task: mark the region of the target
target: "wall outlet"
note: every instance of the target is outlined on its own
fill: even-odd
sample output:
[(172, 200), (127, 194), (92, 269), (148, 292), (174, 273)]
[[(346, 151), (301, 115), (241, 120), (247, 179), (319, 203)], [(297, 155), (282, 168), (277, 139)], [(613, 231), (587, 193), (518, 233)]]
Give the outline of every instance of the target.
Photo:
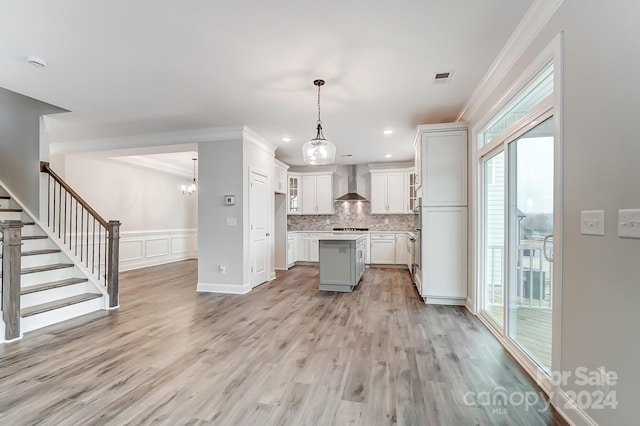
[(594, 210), (592, 211), (582, 211), (581, 213), (580, 224), (581, 234), (585, 235), (589, 235), (604, 236), (604, 223), (605, 225), (604, 218), (605, 214), (604, 210)]
[(223, 265), (219, 265), (219, 273), (224, 275), (225, 273), (226, 275), (226, 267)]
[(618, 236), (624, 238), (640, 238), (640, 209), (622, 209), (618, 211)]

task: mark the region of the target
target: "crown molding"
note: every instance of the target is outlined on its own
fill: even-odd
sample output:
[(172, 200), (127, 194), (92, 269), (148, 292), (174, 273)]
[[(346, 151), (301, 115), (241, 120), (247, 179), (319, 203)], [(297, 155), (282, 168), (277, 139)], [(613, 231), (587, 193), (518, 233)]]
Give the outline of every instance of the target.
[(488, 98), (537, 36), (562, 4), (564, 0), (535, 0), (510, 37), (481, 81), (469, 98), (458, 115), (455, 121), (470, 121), (478, 111), (481, 106)]
[(277, 147), (269, 142), (250, 128), (244, 125), (242, 134), (244, 139), (254, 144), (273, 155), (274, 155)]

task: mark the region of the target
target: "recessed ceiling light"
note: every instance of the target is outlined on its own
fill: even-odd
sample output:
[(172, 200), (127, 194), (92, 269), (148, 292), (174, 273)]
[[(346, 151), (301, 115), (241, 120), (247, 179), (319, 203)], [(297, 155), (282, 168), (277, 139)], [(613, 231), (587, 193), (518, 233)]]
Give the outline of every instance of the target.
[(386, 154), (385, 157), (387, 158), (391, 158), (392, 156), (392, 154)]
[(389, 135), (393, 133), (393, 130), (389, 129), (385, 129), (387, 130), (384, 130), (384, 134), (387, 135)]
[(289, 137), (284, 137), (283, 136), (282, 141), (286, 142), (290, 142), (291, 140), (291, 138)]
[(27, 58), (27, 62), (36, 67), (40, 68), (44, 68), (46, 67), (46, 63), (43, 59), (33, 56), (28, 56)]

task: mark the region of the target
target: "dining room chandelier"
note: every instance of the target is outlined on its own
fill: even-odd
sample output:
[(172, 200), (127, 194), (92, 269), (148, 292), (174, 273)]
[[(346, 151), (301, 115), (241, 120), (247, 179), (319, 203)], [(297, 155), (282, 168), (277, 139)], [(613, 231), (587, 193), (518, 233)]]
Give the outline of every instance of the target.
[(322, 129), (322, 124), (320, 116), (320, 88), (325, 84), (325, 80), (317, 79), (312, 83), (318, 87), (318, 115), (316, 131), (317, 130), (316, 137), (306, 142), (302, 147), (303, 159), (305, 163), (313, 165), (321, 165), (334, 163), (336, 148), (333, 143), (325, 139)]
[(193, 180), (191, 184), (187, 185), (183, 184), (181, 187), (182, 194), (185, 195), (191, 195), (197, 191), (196, 174), (196, 163), (197, 159), (196, 158), (192, 158), (193, 162)]

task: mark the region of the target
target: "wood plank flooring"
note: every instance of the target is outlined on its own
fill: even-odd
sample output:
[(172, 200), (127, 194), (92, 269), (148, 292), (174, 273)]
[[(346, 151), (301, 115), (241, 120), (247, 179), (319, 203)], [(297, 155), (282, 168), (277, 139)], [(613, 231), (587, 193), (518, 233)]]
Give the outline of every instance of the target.
[(481, 323), (463, 308), (425, 306), (412, 285), (407, 271), (396, 269), (367, 269), (358, 288), (352, 293), (318, 292), (318, 268), (300, 265), (242, 296), (195, 293), (197, 263), (189, 261), (121, 273), (121, 308), (116, 311), (96, 313), (26, 335), (22, 341), (0, 345), (0, 425), (115, 425), (136, 424), (197, 425), (389, 425), (419, 425), (564, 424), (558, 415), (542, 406), (490, 405), (475, 397), (501, 390), (510, 393), (540, 392)]

